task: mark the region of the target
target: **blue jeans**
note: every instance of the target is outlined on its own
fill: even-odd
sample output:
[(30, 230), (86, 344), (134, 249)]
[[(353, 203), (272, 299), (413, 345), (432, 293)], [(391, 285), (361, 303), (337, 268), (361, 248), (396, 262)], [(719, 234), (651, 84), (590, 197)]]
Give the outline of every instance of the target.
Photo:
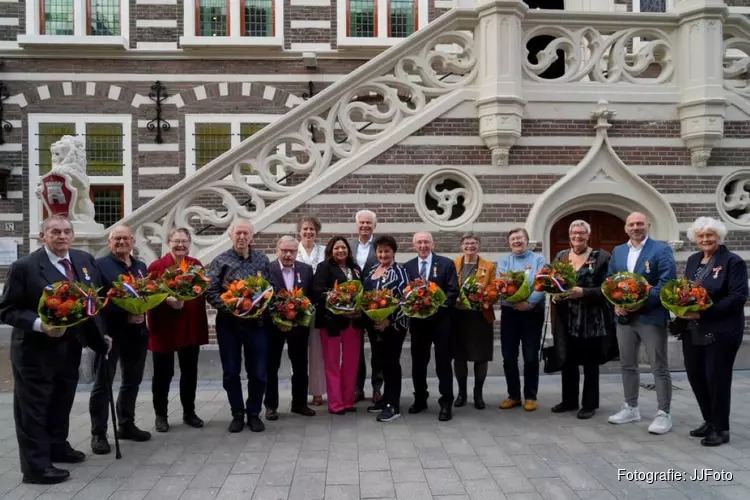
[(542, 328), (544, 324), (544, 309), (529, 311), (517, 311), (510, 307), (501, 307), (501, 350), (503, 358), (503, 366), (507, 384), (509, 399), (521, 400), (520, 374), (518, 365), (519, 345), (521, 345), (524, 363), (524, 400), (536, 400), (537, 396), (539, 380), (539, 362)]
[[(264, 326), (255, 320), (247, 320), (235, 319), (220, 313), (217, 317), (216, 324), (216, 331), (223, 371), (223, 386), (227, 393), (232, 414), (258, 415), (261, 410), (262, 401), (266, 385), (266, 371), (268, 340), (268, 331)], [(243, 402), (243, 394), (240, 375), (241, 371), (243, 349), (245, 358), (245, 365), (248, 381), (248, 396), (245, 404)]]

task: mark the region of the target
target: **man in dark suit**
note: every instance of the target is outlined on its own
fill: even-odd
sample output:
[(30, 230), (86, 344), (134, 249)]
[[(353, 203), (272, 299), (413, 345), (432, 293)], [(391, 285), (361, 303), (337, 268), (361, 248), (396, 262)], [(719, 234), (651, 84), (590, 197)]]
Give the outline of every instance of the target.
[(69, 419), (77, 385), (82, 343), (101, 353), (107, 353), (106, 327), (98, 316), (72, 328), (52, 328), (43, 324), (37, 314), (38, 304), (44, 287), (62, 281), (79, 281), (95, 288), (101, 285), (101, 278), (94, 257), (84, 251), (69, 249), (75, 235), (70, 221), (62, 216), (51, 216), (44, 223), (39, 237), (44, 247), (11, 264), (0, 302), (0, 321), (13, 327), (11, 341), (11, 361), (14, 379), (14, 417), (24, 483), (53, 484), (62, 482), (69, 477), (69, 471), (54, 467), (51, 462), (78, 463), (85, 460), (85, 454), (72, 448), (68, 441)]
[[(361, 275), (363, 279), (368, 276), (372, 269), (378, 266), (378, 262), (373, 242), (374, 238), (373, 234), (377, 224), (377, 218), (375, 213), (369, 210), (361, 210), (356, 213), (355, 218), (358, 236), (347, 240), (352, 252), (352, 257), (362, 271)], [(373, 390), (372, 403), (377, 404), (382, 397), (381, 390), (383, 383), (383, 377), (382, 362), (376, 354), (377, 350), (371, 350), (371, 382)], [(367, 370), (365, 358), (364, 343), (362, 341), (360, 351), (360, 358), (357, 379), (357, 388), (354, 402), (365, 400), (364, 388)], [(370, 341), (371, 345), (375, 340), (374, 336)]]
[[(266, 420), (278, 420), (279, 393), (278, 388), (278, 371), (280, 367), (284, 344), (287, 343), (288, 355), (292, 368), (292, 397), (291, 412), (306, 416), (314, 416), (316, 412), (307, 406), (308, 374), (308, 345), (309, 327), (295, 326), (290, 328), (276, 325), (271, 320), (267, 367), (266, 392), (265, 396)], [(275, 292), (286, 289), (290, 291), (294, 288), (301, 288), (305, 297), (310, 298), (312, 293), (313, 271), (311, 266), (296, 260), (299, 243), (293, 236), (283, 236), (278, 240), (276, 252), (277, 260), (269, 263), (267, 273)]]
[(452, 419), (453, 385), (451, 323), (450, 309), (454, 306), (459, 294), (458, 279), (455, 266), (452, 260), (433, 253), (433, 238), (429, 232), (417, 232), (413, 238), (413, 243), (418, 256), (405, 264), (410, 280), (421, 279), (433, 282), (443, 290), (446, 295), (446, 303), (435, 314), (425, 319), (411, 319), (410, 332), (411, 336), (412, 376), (415, 392), (415, 401), (408, 411), (412, 414), (419, 413), (427, 409), (427, 367), (431, 357), (430, 349), (434, 343), (436, 372), (439, 380), (440, 406), (439, 421), (447, 421)]

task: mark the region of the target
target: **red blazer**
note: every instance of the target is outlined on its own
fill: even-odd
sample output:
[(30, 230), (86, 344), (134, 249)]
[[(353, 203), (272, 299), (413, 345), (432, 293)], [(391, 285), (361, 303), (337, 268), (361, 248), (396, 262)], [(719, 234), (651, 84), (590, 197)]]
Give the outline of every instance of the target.
[[(180, 310), (176, 310), (163, 303), (148, 312), (149, 339), (148, 348), (153, 352), (173, 352), (186, 347), (198, 345), (204, 345), (208, 343), (208, 323), (205, 298), (202, 296), (198, 298), (184, 303), (184, 307)], [(174, 265), (174, 260), (170, 253), (153, 262), (148, 268), (148, 272), (154, 277), (160, 277), (165, 270)], [(200, 260), (187, 256), (188, 263), (202, 265)]]

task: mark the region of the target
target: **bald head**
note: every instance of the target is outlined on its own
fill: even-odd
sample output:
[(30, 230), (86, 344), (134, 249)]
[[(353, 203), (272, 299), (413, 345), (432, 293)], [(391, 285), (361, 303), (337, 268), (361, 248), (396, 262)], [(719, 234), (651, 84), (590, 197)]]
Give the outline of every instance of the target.
[(650, 227), (650, 223), (647, 216), (645, 214), (638, 212), (633, 212), (626, 218), (625, 225), (625, 231), (628, 235), (632, 243), (639, 244), (648, 236), (648, 232)]

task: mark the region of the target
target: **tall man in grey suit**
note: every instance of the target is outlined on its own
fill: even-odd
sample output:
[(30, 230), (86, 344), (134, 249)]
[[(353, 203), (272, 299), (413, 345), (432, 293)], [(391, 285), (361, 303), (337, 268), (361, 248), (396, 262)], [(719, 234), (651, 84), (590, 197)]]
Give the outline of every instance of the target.
[[(348, 240), (355, 261), (362, 271), (362, 278), (366, 277), (378, 264), (373, 243), (374, 239), (373, 234), (377, 224), (377, 218), (375, 213), (369, 210), (361, 210), (354, 216), (357, 227), (358, 237), (352, 238)], [(371, 380), (373, 391), (372, 401), (374, 404), (380, 401), (383, 382), (382, 362), (373, 350), (371, 354), (371, 367), (372, 373)], [(364, 386), (367, 372), (364, 351), (364, 341), (361, 347), (355, 402), (364, 400)], [(370, 337), (370, 343), (374, 342), (376, 338)]]
[(625, 229), (630, 241), (614, 248), (609, 264), (608, 275), (626, 271), (643, 276), (652, 287), (645, 303), (637, 311), (629, 311), (619, 308), (614, 308), (618, 317), (617, 334), (625, 402), (621, 411), (609, 417), (609, 422), (613, 424), (623, 424), (640, 421), (641, 417), (638, 407), (639, 383), (638, 355), (641, 343), (644, 345), (655, 381), (658, 405), (658, 411), (648, 430), (654, 434), (666, 434), (672, 427), (670, 408), (672, 391), (667, 352), (668, 333), (667, 328), (669, 314), (661, 304), (659, 293), (662, 286), (676, 276), (676, 265), (672, 248), (665, 243), (651, 239), (648, 234), (650, 223), (643, 213), (634, 212), (626, 218)]
[(44, 246), (27, 256), (17, 260), (10, 267), (0, 301), (0, 321), (13, 327), (11, 339), (11, 361), (14, 379), (14, 418), (20, 458), (20, 465), (24, 483), (47, 484), (60, 483), (69, 477), (69, 471), (55, 467), (52, 463), (77, 463), (85, 460), (85, 454), (72, 448), (68, 441), (69, 419), (77, 385), (82, 343), (98, 352), (106, 354), (108, 343), (105, 325), (98, 316), (72, 328), (53, 328), (43, 324), (37, 313), (38, 304), (44, 288), (51, 284), (62, 281), (78, 281), (97, 289), (103, 283), (94, 256), (79, 250), (69, 249), (75, 235), (70, 221), (62, 216), (53, 216), (45, 221), (39, 236)]

